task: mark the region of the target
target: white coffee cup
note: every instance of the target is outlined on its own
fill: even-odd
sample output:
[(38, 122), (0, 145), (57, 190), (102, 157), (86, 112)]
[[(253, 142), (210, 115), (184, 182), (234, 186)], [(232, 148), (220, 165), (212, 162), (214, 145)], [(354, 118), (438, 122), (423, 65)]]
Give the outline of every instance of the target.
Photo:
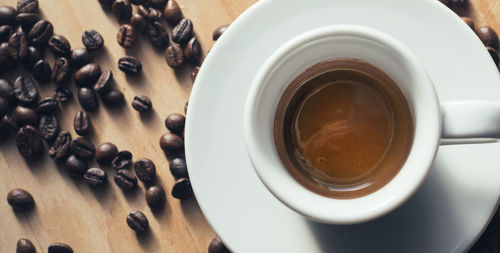
[[(410, 197), (422, 183), (432, 165), (442, 138), (490, 138), (500, 136), (500, 103), (488, 101), (462, 101), (440, 104), (433, 84), (426, 70), (415, 55), (404, 45), (388, 35), (368, 27), (353, 25), (334, 25), (315, 29), (299, 36), (286, 43), (271, 55), (258, 72), (251, 87), (247, 98), (244, 115), (244, 127), (245, 141), (249, 157), (258, 176), (270, 192), (284, 204), (299, 213), (313, 220), (325, 223), (340, 224), (352, 224), (367, 221), (386, 214), (400, 205)], [(336, 199), (323, 196), (309, 190), (296, 181), (283, 165), (278, 155), (274, 140), (273, 124), (277, 106), (284, 91), (293, 80), (311, 66), (324, 61), (341, 58), (349, 58), (363, 60), (377, 67), (389, 75), (399, 86), (405, 95), (413, 113), (414, 127), (414, 136), (411, 150), (405, 164), (394, 178), (382, 188), (362, 197), (350, 199)], [(475, 143), (475, 139), (462, 143)]]

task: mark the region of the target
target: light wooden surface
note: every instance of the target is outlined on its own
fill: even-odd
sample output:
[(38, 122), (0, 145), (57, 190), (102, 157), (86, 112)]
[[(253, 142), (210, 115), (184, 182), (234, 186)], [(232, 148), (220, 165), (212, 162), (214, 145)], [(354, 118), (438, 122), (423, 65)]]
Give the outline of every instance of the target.
[[(105, 49), (94, 55), (94, 62), (100, 64), (103, 70), (112, 69), (117, 87), (125, 93), (126, 103), (121, 109), (110, 109), (101, 104), (98, 111), (90, 114), (93, 127), (90, 138), (96, 145), (106, 141), (114, 142), (121, 150), (130, 150), (136, 159), (144, 157), (152, 159), (157, 167), (158, 181), (168, 192), (166, 208), (159, 212), (153, 212), (147, 207), (144, 197), (144, 187), (141, 182), (135, 192), (124, 194), (111, 179), (115, 172), (108, 167), (108, 186), (102, 189), (91, 189), (85, 182), (71, 178), (47, 156), (37, 163), (27, 163), (18, 153), (13, 138), (0, 144), (0, 195), (3, 199), (0, 203), (0, 252), (15, 252), (16, 241), (22, 237), (30, 239), (39, 252), (46, 252), (48, 245), (54, 242), (68, 243), (77, 252), (206, 252), (208, 244), (215, 234), (203, 216), (194, 198), (182, 202), (169, 196), (174, 181), (168, 169), (168, 162), (158, 143), (159, 137), (166, 132), (163, 121), (168, 114), (175, 112), (182, 113), (192, 87), (190, 77), (191, 67), (186, 66), (176, 73), (166, 65), (162, 52), (153, 49), (145, 37), (141, 37), (135, 49), (125, 50), (116, 43), (116, 32), (120, 24), (111, 13), (103, 11), (96, 0), (39, 0), (43, 17), (54, 23), (55, 33), (62, 34), (68, 38), (73, 48), (81, 47), (81, 33), (90, 28), (99, 31), (105, 39)], [(220, 25), (230, 23), (256, 0), (178, 0), (184, 14), (193, 21), (196, 33), (205, 55), (212, 45), (212, 31)], [(467, 11), (473, 18), (477, 25), (488, 24), (500, 32), (500, 0), (473, 0)], [(30, 191), (35, 198), (36, 207), (33, 211), (25, 213), (14, 213), (5, 200), (8, 191), (19, 187)], [(130, 210), (142, 210), (150, 220), (151, 232), (138, 237), (125, 223), (126, 216)], [(138, 77), (128, 78), (117, 68), (117, 59), (125, 55), (133, 55), (140, 59), (143, 65), (143, 74)], [(74, 114), (80, 107), (75, 98), (71, 103), (65, 104), (57, 115), (63, 129), (69, 130), (75, 138), (72, 122)], [(151, 115), (141, 116), (131, 108), (130, 103), (135, 94), (144, 94), (152, 98), (154, 111)], [(40, 86), (42, 97), (52, 95), (54, 84)], [(0, 5), (16, 5), (16, 0), (0, 0)], [(7, 78), (11, 80), (19, 73), (10, 73)], [(46, 57), (53, 61), (48, 51)], [(457, 10), (463, 14), (466, 10)]]

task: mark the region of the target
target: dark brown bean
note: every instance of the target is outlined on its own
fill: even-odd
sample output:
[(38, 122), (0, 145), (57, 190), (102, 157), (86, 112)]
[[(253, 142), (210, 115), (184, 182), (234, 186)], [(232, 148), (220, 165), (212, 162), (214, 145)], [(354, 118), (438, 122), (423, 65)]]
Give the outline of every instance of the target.
[(148, 24), (148, 21), (141, 15), (137, 13), (131, 16), (129, 23), (138, 31), (143, 32), (145, 31)]
[(188, 178), (181, 178), (176, 180), (172, 189), (171, 193), (174, 198), (181, 199), (181, 200), (186, 199), (191, 196), (192, 192), (192, 190), (190, 182)]
[(184, 50), (184, 58), (189, 62), (196, 64), (200, 61), (201, 54), (202, 52), (201, 50), (201, 46), (196, 37), (193, 37), (187, 44)]
[(113, 81), (113, 75), (111, 71), (112, 70), (107, 70), (103, 72), (102, 72), (98, 79), (97, 80), (94, 85), (94, 90), (99, 94), (103, 94), (110, 90), (112, 81)]
[(159, 20), (163, 17), (163, 13), (159, 10), (155, 8), (143, 5), (140, 5), (138, 8), (138, 13), (147, 19), (152, 22), (157, 21), (161, 21)]
[(39, 124), (38, 129), (42, 138), (46, 140), (47, 141), (52, 141), (57, 135), (59, 131), (59, 124), (57, 119), (54, 115), (48, 114), (41, 116)]
[(98, 106), (98, 102), (97, 97), (95, 93), (92, 89), (85, 87), (83, 87), (79, 89), (78, 95), (78, 99), (80, 104), (84, 110), (92, 112), (93, 111), (97, 110)]
[(450, 0), (451, 4), (454, 6), (463, 6), (467, 4), (468, 2), (468, 0)]
[(474, 23), (472, 19), (469, 17), (461, 17), (461, 18), (474, 32), (475, 28)]
[(22, 238), (17, 241), (16, 249), (16, 253), (36, 253), (36, 250), (34, 246), (30, 240), (23, 238)]
[(149, 207), (153, 209), (160, 209), (164, 207), (166, 196), (165, 192), (162, 186), (158, 185), (155, 185), (148, 187), (145, 194), (146, 201)]
[(53, 113), (58, 107), (58, 101), (53, 97), (47, 97), (42, 99), (38, 102), (38, 106), (36, 110), (36, 111), (40, 113)]
[(52, 70), (52, 80), (58, 85), (64, 84), (64, 83), (68, 82), (69, 79), (71, 75), (71, 70), (70, 63), (68, 59), (63, 57), (60, 57), (55, 60)]
[(0, 97), (4, 98), (11, 104), (15, 104), (17, 101), (16, 94), (15, 96), (14, 89), (14, 85), (9, 81), (5, 79), (1, 79), (0, 77)]
[(175, 26), (183, 17), (182, 11), (176, 1), (177, 0), (169, 0), (164, 10), (164, 14), (165, 18), (170, 25), (174, 25)]
[(26, 190), (17, 188), (12, 190), (8, 192), (7, 197), (8, 204), (14, 209), (17, 210), (27, 210), (32, 208), (33, 207), (35, 203), (33, 198), (31, 194), (27, 191)]
[(84, 177), (85, 181), (90, 185), (94, 187), (100, 186), (106, 183), (107, 175), (105, 171), (99, 168), (90, 168), (85, 172)]
[(9, 112), (10, 108), (9, 104), (7, 100), (1, 97), (0, 98), (0, 116), (4, 116), (5, 114)]
[(66, 160), (65, 165), (64, 163), (64, 168), (71, 176), (76, 177), (82, 177), (87, 170), (88, 166), (86, 161), (79, 158), (74, 155), (70, 155)]
[(123, 57), (118, 60), (118, 66), (120, 70), (127, 74), (132, 75), (137, 75), (141, 73), (142, 71), (142, 65), (139, 60), (135, 58), (130, 56), (125, 56), (127, 57)]
[(163, 48), (169, 44), (169, 38), (168, 33), (164, 27), (160, 22), (154, 21), (156, 22), (151, 22), (147, 24), (146, 30), (145, 32), (152, 46), (156, 48)]
[(145, 0), (130, 0), (130, 3), (134, 5), (140, 5), (144, 4)]
[(145, 0), (145, 4), (152, 6), (154, 8), (159, 9), (163, 9), (165, 6), (168, 0)]
[(43, 59), (43, 51), (35, 47), (29, 46), (31, 47), (28, 47), (26, 56), (25, 57), (22, 61), (23, 66), (28, 70), (32, 70), (32, 69), (37, 62), (42, 59)]
[(69, 56), (69, 55), (71, 51), (71, 46), (69, 42), (64, 36), (60, 35), (53, 35), (53, 36), (49, 38), (48, 45), (48, 49), (56, 56)]
[(16, 32), (11, 35), (8, 41), (8, 52), (11, 59), (16, 60), (21, 60), (25, 58), (27, 54), (28, 48), (28, 44), (25, 35), (21, 33)]
[(141, 158), (134, 163), (134, 169), (138, 179), (145, 183), (151, 183), (155, 179), (156, 173), (156, 168), (153, 162), (149, 159), (145, 158)]
[(113, 159), (114, 159), (118, 152), (117, 146), (109, 142), (106, 142), (101, 144), (97, 147), (95, 154), (95, 158), (98, 163), (102, 165), (106, 165), (110, 164)]
[(17, 121), (13, 115), (13, 113), (6, 113), (2, 118), (2, 123), (8, 130), (13, 132), (15, 133), (18, 131), (19, 127), (19, 126), (17, 123)]
[(173, 158), (169, 163), (169, 168), (172, 175), (175, 179), (184, 178), (188, 178), (188, 171), (185, 159), (181, 158)]
[(99, 49), (103, 47), (104, 43), (104, 40), (100, 33), (94, 30), (85, 30), (82, 36), (82, 42), (86, 48), (90, 51), (94, 51)]
[(192, 73), (191, 74), (191, 79), (193, 83), (193, 85), (195, 81), (197, 76), (200, 69), (200, 67), (199, 66), (195, 66), (193, 69)]
[(54, 142), (50, 147), (48, 150), (48, 155), (52, 158), (57, 162), (63, 162), (69, 156), (71, 152), (70, 150), (71, 146), (72, 138), (69, 132), (67, 131), (61, 131)]
[(12, 27), (8, 25), (3, 25), (1, 26), (0, 27), (0, 42), (7, 42), (11, 35), (12, 35), (13, 31)]
[(117, 40), (118, 44), (124, 48), (131, 48), (135, 46), (136, 40), (136, 34), (135, 29), (132, 25), (126, 24), (122, 25), (121, 25), (118, 31), (117, 36)]
[(17, 5), (17, 12), (20, 13), (38, 13), (39, 9), (38, 0), (18, 0)]
[(177, 43), (183, 45), (189, 41), (193, 36), (193, 25), (191, 21), (192, 20), (187, 19), (183, 18), (185, 19), (180, 20), (178, 24), (172, 29), (172, 40)]
[(79, 158), (84, 159), (89, 159), (94, 157), (95, 152), (95, 148), (93, 144), (89, 141), (83, 138), (77, 138), (72, 141), (71, 146), (71, 150), (73, 154)]
[(33, 159), (37, 158), (40, 154), (43, 148), (42, 138), (37, 130), (33, 127), (28, 125), (29, 126), (24, 126), (19, 129), (17, 133), (16, 140), (16, 144), (19, 152), (24, 158), (29, 159)]
[(35, 110), (31, 108), (20, 106), (18, 106), (13, 109), (13, 114), (15, 119), (16, 119), (18, 126), (21, 126), (30, 125), (34, 127), (38, 127), (39, 117)]
[(54, 98), (59, 102), (66, 102), (72, 99), (73, 97), (73, 93), (68, 89), (64, 87), (56, 87), (54, 90)]
[(112, 89), (110, 90), (108, 90), (105, 94), (101, 95), (101, 98), (104, 103), (109, 106), (117, 106), (123, 104), (124, 100), (124, 94), (120, 90)]
[(94, 85), (99, 78), (101, 74), (101, 69), (99, 65), (95, 63), (90, 63), (85, 65), (76, 71), (74, 78), (77, 85), (81, 87), (90, 87)]
[(9, 6), (0, 6), (0, 25), (8, 25), (12, 27), (14, 27), (16, 24), (16, 18), (17, 12), (13, 7)]
[(91, 124), (90, 123), (90, 118), (86, 112), (82, 110), (79, 110), (75, 115), (73, 123), (74, 128), (76, 133), (81, 136), (86, 136), (88, 133), (90, 129)]
[(34, 79), (38, 81), (38, 82), (45, 83), (49, 82), (51, 80), (52, 72), (51, 68), (48, 62), (43, 59), (42, 59), (35, 63), (32, 69)]
[(98, 0), (98, 1), (101, 5), (102, 8), (106, 10), (110, 10), (112, 9), (112, 5), (114, 1), (115, 0)]
[(172, 45), (168, 47), (165, 52), (165, 58), (168, 65), (173, 68), (177, 68), (181, 66), (182, 66), (183, 62), (184, 62), (184, 58), (182, 50), (178, 45)]
[(499, 56), (496, 50), (491, 47), (486, 47), (487, 50), (491, 56), (495, 64), (496, 65), (498, 66), (500, 61), (499, 58)]
[(111, 163), (112, 167), (117, 170), (122, 170), (127, 169), (131, 166), (132, 162), (132, 153), (126, 150), (124, 151), (122, 151), (118, 152), (112, 160)]
[(148, 221), (146, 217), (142, 212), (138, 211), (133, 211), (128, 214), (128, 215), (126, 219), (128, 226), (132, 229), (137, 232), (144, 232), (148, 230), (149, 226), (149, 225)]
[(132, 12), (132, 8), (129, 1), (127, 0), (115, 0), (113, 4), (112, 5), (112, 11), (113, 13), (116, 17), (117, 18), (121, 20), (129, 20), (131, 16)]
[(42, 45), (46, 44), (50, 37), (52, 36), (53, 32), (53, 27), (51, 23), (49, 21), (45, 20), (39, 20), (38, 22), (33, 25), (28, 34), (28, 37), (32, 45)]
[(25, 75), (22, 75), (17, 78), (16, 79), (14, 83), (14, 93), (16, 97), (20, 104), (28, 106), (33, 105), (37, 103), (39, 98), (39, 93), (37, 88), (33, 80), (29, 77)]
[(162, 135), (159, 142), (161, 148), (166, 152), (178, 152), (183, 150), (184, 148), (184, 143), (182, 139), (178, 136), (174, 134), (170, 133), (169, 133)]
[(48, 253), (73, 253), (73, 249), (68, 245), (63, 243), (52, 243), (48, 248)]
[(133, 100), (131, 104), (134, 109), (139, 112), (148, 112), (152, 110), (152, 103), (150, 99), (146, 96), (142, 95), (136, 95)]
[(231, 253), (231, 252), (224, 244), (220, 238), (221, 237), (216, 236), (210, 243), (208, 249), (208, 253)]
[(0, 74), (1, 74), (6, 72), (14, 67), (14, 61), (10, 56), (9, 52), (8, 51), (9, 45), (8, 47), (8, 42), (2, 42), (4, 43), (0, 43)]
[(129, 171), (125, 169), (121, 169), (115, 174), (114, 179), (115, 183), (124, 191), (129, 191), (137, 187), (137, 180), (135, 176)]
[(219, 37), (225, 32), (228, 27), (228, 25), (222, 25), (220, 26), (213, 31), (212, 37), (214, 41), (218, 40)]
[(72, 68), (76, 70), (79, 69), (85, 65), (89, 64), (92, 60), (92, 58), (90, 52), (85, 48), (76, 48), (78, 49), (73, 49), (71, 53), (70, 60)]
[(478, 36), (485, 46), (488, 46), (493, 48), (496, 49), (498, 48), (499, 40), (498, 36), (495, 30), (488, 26), (480, 26), (476, 31), (477, 36)]
[(178, 135), (181, 135), (184, 130), (185, 122), (185, 117), (182, 115), (177, 113), (173, 113), (169, 115), (168, 115), (164, 122), (167, 129), (174, 133)]
[(32, 13), (20, 13), (16, 16), (16, 20), (18, 24), (28, 31), (32, 28), (34, 24), (40, 20), (40, 16), (38, 14)]

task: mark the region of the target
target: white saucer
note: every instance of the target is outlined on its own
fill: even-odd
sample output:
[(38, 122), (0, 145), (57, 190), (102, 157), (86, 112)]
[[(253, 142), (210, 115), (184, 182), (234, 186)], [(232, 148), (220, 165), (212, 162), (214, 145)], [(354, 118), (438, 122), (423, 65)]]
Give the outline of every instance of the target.
[(268, 192), (256, 175), (247, 156), (243, 140), (243, 109), (248, 89), (257, 70), (273, 51), (288, 40), (306, 31), (321, 26), (335, 24), (358, 24), (381, 30), (404, 43), (417, 54), (429, 71), (442, 101), (473, 99), (500, 100), (500, 79), (498, 71), (481, 43), (470, 29), (451, 11), (435, 0), (415, 0), (411, 1), (391, 0), (310, 0), (306, 1), (262, 0), (249, 9), (236, 20), (214, 46), (199, 73), (191, 95), (187, 119), (186, 152), (190, 178), (199, 204), (208, 221), (229, 247), (236, 252), (460, 252), (467, 250), (484, 229), (498, 203), (500, 194), (500, 143), (444, 146), (440, 148), (435, 165), (423, 186), (410, 200), (397, 210), (379, 219), (359, 225), (343, 226), (326, 225), (308, 221), (285, 206)]

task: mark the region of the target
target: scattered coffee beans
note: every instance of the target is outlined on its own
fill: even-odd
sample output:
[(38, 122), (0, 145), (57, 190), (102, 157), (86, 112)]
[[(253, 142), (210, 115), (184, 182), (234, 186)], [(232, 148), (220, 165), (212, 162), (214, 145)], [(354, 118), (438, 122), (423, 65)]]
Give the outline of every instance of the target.
[(58, 107), (58, 101), (53, 97), (48, 97), (41, 99), (38, 103), (38, 105), (36, 111), (40, 113), (44, 113), (48, 114), (49, 113), (53, 113)]
[(132, 229), (137, 232), (144, 232), (148, 230), (149, 226), (149, 225), (148, 221), (146, 217), (142, 212), (138, 211), (133, 211), (128, 214), (128, 215), (126, 219), (128, 226)]
[(71, 150), (73, 154), (79, 158), (84, 159), (89, 159), (93, 157), (94, 157), (95, 152), (95, 148), (93, 144), (89, 141), (83, 138), (77, 138), (72, 141), (71, 146)]
[(125, 56), (127, 57), (123, 57), (118, 60), (118, 66), (120, 70), (121, 70), (125, 73), (131, 75), (137, 75), (141, 73), (142, 69), (142, 65), (139, 60), (135, 58), (130, 56)]
[(156, 21), (160, 21), (163, 15), (161, 11), (158, 9), (151, 7), (146, 6), (144, 5), (140, 5), (138, 8), (138, 14), (142, 15), (144, 17), (148, 20), (152, 22)]
[(212, 37), (214, 41), (218, 40), (219, 37), (225, 32), (228, 27), (228, 25), (222, 25), (220, 26), (213, 31), (212, 36)]
[(73, 249), (68, 245), (63, 243), (52, 243), (48, 248), (48, 253), (73, 253)]
[(95, 63), (89, 63), (80, 68), (75, 74), (74, 80), (75, 79), (76, 84), (81, 87), (90, 87), (94, 85), (99, 78), (101, 74), (101, 69), (99, 65)]
[(499, 48), (498, 47), (499, 41), (498, 36), (495, 30), (488, 26), (480, 26), (476, 31), (477, 36), (478, 36), (485, 46), (491, 47), (495, 49)]
[(59, 102), (66, 102), (72, 99), (73, 97), (72, 91), (64, 87), (58, 87), (54, 89), (54, 98)]
[(27, 159), (32, 159), (37, 158), (40, 154), (43, 148), (42, 138), (37, 130), (33, 127), (28, 125), (29, 126), (24, 126), (19, 129), (17, 133), (16, 139), (16, 143), (18, 150), (21, 155)]
[(28, 70), (32, 70), (34, 66), (39, 60), (43, 59), (43, 55), (42, 50), (39, 49), (35, 47), (30, 46), (27, 50), (27, 54), (26, 55), (22, 61), (23, 66)]
[(75, 114), (75, 115), (73, 123), (74, 128), (76, 133), (81, 136), (86, 136), (88, 133), (90, 129), (90, 119), (88, 115), (85, 111), (81, 110)]
[(125, 169), (121, 169), (115, 174), (114, 179), (115, 183), (124, 191), (129, 191), (137, 187), (137, 180), (135, 176), (129, 171)]
[(130, 3), (134, 5), (141, 5), (145, 3), (145, 0), (130, 0)]
[(32, 13), (20, 13), (16, 16), (16, 20), (17, 22), (22, 28), (27, 30), (28, 31), (32, 28), (34, 24), (40, 20), (40, 16), (38, 14)]
[(82, 36), (82, 42), (86, 48), (90, 51), (94, 51), (99, 49), (103, 47), (104, 43), (104, 40), (100, 34), (100, 33), (94, 30), (85, 30)]
[(113, 159), (117, 155), (118, 151), (117, 146), (109, 142), (106, 142), (99, 145), (96, 150), (95, 157), (95, 158), (98, 163), (102, 165), (106, 165), (110, 164)]
[(27, 191), (23, 189), (14, 189), (8, 192), (7, 199), (8, 203), (13, 209), (18, 210), (26, 210), (31, 209), (34, 205), (34, 200), (31, 194)]
[(452, 5), (455, 6), (463, 6), (469, 1), (465, 0), (450, 0)]
[(164, 10), (164, 14), (165, 18), (170, 25), (174, 25), (175, 26), (183, 17), (182, 12), (179, 6), (176, 1), (177, 0), (169, 0)]
[(168, 0), (146, 0), (145, 2), (149, 5), (153, 7), (154, 8), (159, 9), (163, 9), (165, 6)]
[(17, 122), (18, 126), (22, 126), (29, 125), (34, 127), (38, 127), (39, 119), (39, 117), (35, 110), (31, 108), (20, 106), (16, 106), (13, 111), (13, 115), (15, 119)]
[(70, 155), (67, 159), (64, 165), (65, 170), (72, 176), (75, 177), (82, 177), (87, 170), (88, 168), (87, 162), (79, 158), (74, 155)]
[(192, 192), (192, 190), (190, 182), (188, 178), (181, 178), (176, 180), (171, 193), (174, 198), (181, 199), (181, 200), (186, 199), (191, 196)]
[(114, 1), (115, 0), (98, 0), (98, 1), (101, 5), (102, 8), (106, 10), (110, 10), (112, 9), (112, 5)]
[(145, 32), (152, 46), (156, 48), (163, 48), (169, 44), (169, 38), (168, 33), (161, 23), (157, 21), (155, 21), (147, 24)]
[(43, 139), (50, 142), (51, 141), (56, 137), (59, 131), (59, 124), (57, 119), (54, 115), (48, 114), (41, 116), (38, 128), (39, 132)]
[(113, 4), (112, 5), (112, 11), (113, 13), (116, 17), (117, 18), (121, 20), (129, 20), (131, 16), (132, 12), (132, 8), (129, 1), (127, 0), (115, 0)]
[(199, 62), (201, 55), (201, 46), (196, 37), (193, 37), (187, 44), (184, 50), (184, 58), (188, 61), (195, 64)]
[(15, 9), (13, 7), (9, 6), (0, 6), (0, 25), (8, 25), (12, 27), (14, 27), (16, 24), (16, 17), (17, 13)]
[(17, 99), (21, 104), (29, 106), (34, 104), (38, 102), (39, 94), (38, 90), (35, 84), (31, 78), (25, 75), (22, 75), (17, 78), (16, 79), (14, 83), (14, 93)]
[(90, 185), (96, 187), (104, 184), (105, 182), (106, 184), (107, 175), (105, 171), (99, 168), (91, 168), (87, 170), (84, 175), (84, 180)]
[(49, 39), (48, 44), (48, 49), (56, 56), (67, 56), (70, 54), (71, 50), (71, 46), (69, 42), (64, 36), (60, 35), (54, 35)]
[(70, 60), (72, 68), (76, 70), (90, 63), (92, 59), (90, 52), (85, 48), (76, 48), (78, 49), (73, 49), (71, 53)]
[(16, 103), (16, 99), (17, 101), (14, 91), (14, 85), (9, 81), (5, 79), (0, 79), (0, 97), (5, 98), (8, 102), (13, 104)]
[(100, 76), (97, 80), (94, 85), (94, 90), (99, 94), (104, 94), (110, 90), (112, 81), (113, 79), (113, 75), (111, 71), (109, 70), (105, 70), (107, 71), (102, 72)]
[(221, 237), (216, 236), (211, 242), (209, 245), (208, 250), (209, 253), (231, 253), (230, 251), (224, 244), (220, 238)]
[(45, 83), (49, 82), (51, 80), (52, 72), (51, 68), (48, 62), (43, 59), (40, 60), (34, 64), (33, 69), (32, 67), (33, 76), (38, 82)]
[(165, 52), (165, 58), (168, 65), (173, 68), (177, 68), (181, 66), (182, 65), (184, 61), (184, 57), (182, 49), (177, 45), (172, 45), (168, 47)]
[(177, 113), (173, 113), (169, 115), (168, 115), (166, 119), (165, 120), (165, 127), (173, 133), (179, 135), (181, 135), (184, 130), (185, 122), (185, 117), (182, 115)]
[(95, 93), (92, 89), (85, 87), (83, 87), (79, 89), (78, 95), (78, 99), (83, 109), (90, 112), (95, 111), (98, 107), (98, 102), (97, 97)]
[(148, 187), (145, 194), (146, 201), (149, 207), (153, 209), (160, 209), (164, 206), (165, 202), (166, 196), (165, 192), (162, 186), (158, 185), (154, 185), (149, 187)]
[(12, 35), (13, 31), (12, 27), (8, 25), (3, 25), (1, 26), (0, 27), (0, 42), (7, 42), (10, 36)]
[(17, 12), (20, 13), (38, 13), (39, 9), (38, 0), (18, 0), (17, 5)]
[(474, 25), (474, 23), (472, 19), (468, 17), (461, 17), (462, 20), (473, 30), (475, 30)]
[(133, 100), (131, 104), (134, 109), (139, 112), (148, 112), (152, 110), (152, 103), (150, 99), (146, 96), (142, 95), (136, 95)]
[(496, 50), (491, 47), (486, 47), (487, 50), (491, 56), (494, 62), (498, 67), (499, 64), (499, 56)]
[(145, 31), (148, 24), (148, 21), (141, 15), (137, 13), (131, 16), (129, 23), (138, 31), (143, 32)]
[(28, 33), (28, 37), (32, 45), (37, 46), (41, 45), (45, 45), (53, 33), (53, 27), (51, 23), (49, 21), (45, 20), (39, 20), (39, 21), (35, 23)]
[(193, 27), (192, 22), (188, 19), (183, 18), (185, 19), (180, 20), (178, 24), (173, 28), (172, 33), (172, 40), (177, 43), (183, 45), (189, 41), (193, 35)]
[(118, 152), (112, 160), (111, 163), (112, 167), (117, 170), (122, 170), (127, 169), (131, 166), (132, 162), (132, 153), (126, 150), (124, 151), (122, 151)]
[(145, 183), (151, 183), (155, 179), (156, 173), (156, 168), (153, 162), (149, 159), (145, 158), (141, 158), (134, 163), (134, 169), (138, 179)]
[(66, 83), (69, 79), (71, 75), (71, 70), (70, 63), (68, 59), (63, 57), (60, 57), (55, 60), (52, 70), (52, 79), (56, 84), (60, 85)]
[(123, 104), (124, 100), (124, 95), (121, 91), (114, 89), (108, 90), (105, 94), (101, 95), (101, 98), (105, 104), (111, 106), (115, 106)]
[(159, 143), (163, 151), (168, 152), (178, 152), (183, 150), (184, 148), (184, 143), (182, 139), (178, 136), (174, 134), (170, 133), (168, 133), (161, 136)]
[(6, 42), (0, 44), (0, 73), (3, 73), (12, 68), (14, 64), (14, 60), (10, 57), (8, 50), (8, 43)]
[(49, 147), (48, 151), (48, 155), (57, 162), (63, 162), (70, 155), (71, 151), (71, 146), (72, 138), (69, 132), (67, 131), (61, 131), (58, 135), (56, 139), (53, 144)]
[(17, 241), (16, 252), (17, 253), (36, 253), (36, 250), (34, 246), (31, 241), (27, 239), (22, 238)]
[(135, 29), (132, 25), (126, 24), (122, 25), (121, 25), (118, 31), (117, 36), (117, 40), (118, 44), (124, 48), (131, 48), (135, 46), (136, 40), (136, 34)]
[(21, 33), (17, 32), (12, 34), (9, 38), (8, 43), (8, 48), (7, 48), (10, 58), (14, 60), (21, 60), (25, 58), (26, 57), (28, 48), (28, 44), (25, 35)]
[(172, 175), (175, 179), (184, 178), (188, 178), (188, 172), (186, 163), (185, 159), (181, 158), (173, 158), (169, 163), (169, 168)]

